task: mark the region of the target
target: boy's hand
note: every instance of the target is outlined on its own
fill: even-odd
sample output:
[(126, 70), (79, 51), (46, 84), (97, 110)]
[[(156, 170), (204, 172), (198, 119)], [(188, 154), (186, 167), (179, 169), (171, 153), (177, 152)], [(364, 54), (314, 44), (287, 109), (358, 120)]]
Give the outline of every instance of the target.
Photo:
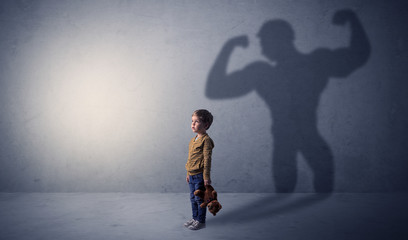
[(211, 180), (204, 180), (204, 185), (206, 186), (211, 184)]
[(189, 176), (187, 174), (186, 178), (186, 182), (189, 183)]

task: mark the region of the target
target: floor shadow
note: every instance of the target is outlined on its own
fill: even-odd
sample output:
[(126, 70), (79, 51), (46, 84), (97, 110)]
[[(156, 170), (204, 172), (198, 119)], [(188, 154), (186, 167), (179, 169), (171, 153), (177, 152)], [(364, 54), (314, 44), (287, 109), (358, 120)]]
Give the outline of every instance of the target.
[(242, 69), (227, 74), (228, 62), (234, 50), (238, 47), (248, 47), (248, 36), (239, 36), (226, 41), (209, 73), (206, 89), (206, 96), (211, 99), (223, 99), (240, 97), (252, 91), (256, 91), (269, 107), (273, 124), (272, 129), (272, 134), (274, 141), (272, 157), (272, 175), (276, 190), (280, 193), (289, 193), (294, 192), (297, 181), (297, 170), (296, 157), (298, 153), (302, 154), (313, 172), (313, 183), (315, 191), (321, 193), (331, 193), (334, 188), (334, 161), (331, 148), (319, 132), (317, 125), (317, 113), (320, 97), (326, 86), (330, 77), (344, 78), (366, 63), (370, 55), (370, 45), (365, 32), (356, 14), (350, 10), (340, 10), (333, 15), (333, 24), (343, 26), (348, 25), (351, 32), (349, 46), (332, 50), (323, 48), (317, 49), (307, 54), (299, 52), (294, 46), (295, 34), (291, 25), (282, 19), (271, 20), (262, 25), (258, 35), (261, 45), (262, 53), (269, 61), (260, 61), (252, 63)]
[(284, 213), (289, 213), (294, 211), (298, 211), (304, 208), (309, 207), (316, 204), (328, 199), (331, 195), (330, 193), (321, 193), (319, 194), (303, 194), (300, 196), (293, 197), (295, 196), (292, 194), (276, 194), (266, 197), (262, 197), (255, 201), (249, 203), (236, 209), (232, 209), (226, 212), (221, 212), (214, 218), (206, 220), (212, 224), (239, 223), (245, 222), (246, 223), (272, 217)]

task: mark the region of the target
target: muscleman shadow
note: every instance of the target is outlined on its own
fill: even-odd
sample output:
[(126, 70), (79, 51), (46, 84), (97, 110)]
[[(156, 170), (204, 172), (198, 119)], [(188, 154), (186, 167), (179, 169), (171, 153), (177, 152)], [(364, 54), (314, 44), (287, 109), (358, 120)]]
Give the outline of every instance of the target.
[(266, 22), (261, 28), (258, 34), (262, 49), (262, 53), (268, 60), (251, 63), (242, 69), (227, 74), (227, 66), (234, 49), (238, 47), (246, 47), (249, 39), (244, 35), (227, 40), (209, 73), (206, 89), (206, 96), (211, 99), (223, 99), (240, 97), (252, 91), (256, 91), (269, 107), (273, 124), (272, 129), (272, 134), (274, 141), (272, 157), (272, 174), (276, 190), (280, 193), (289, 193), (294, 192), (297, 181), (297, 170), (296, 157), (298, 153), (302, 154), (313, 174), (313, 182), (315, 191), (321, 193), (329, 193), (333, 191), (335, 170), (333, 155), (329, 145), (319, 132), (317, 125), (317, 113), (320, 97), (331, 77), (344, 78), (348, 76), (366, 63), (371, 51), (367, 36), (356, 14), (350, 10), (342, 10), (335, 13), (332, 24), (341, 25), (349, 25), (351, 36), (349, 46), (333, 50), (322, 48), (317, 49), (307, 54), (299, 52), (294, 45), (295, 35), (291, 26), (288, 22), (279, 19)]

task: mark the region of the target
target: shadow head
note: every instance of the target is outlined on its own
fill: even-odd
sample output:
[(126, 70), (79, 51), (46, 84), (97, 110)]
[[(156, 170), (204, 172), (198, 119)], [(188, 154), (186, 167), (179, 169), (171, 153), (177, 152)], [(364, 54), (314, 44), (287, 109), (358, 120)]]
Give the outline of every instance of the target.
[(261, 26), (260, 30), (257, 35), (259, 37), (262, 50), (262, 54), (268, 58), (273, 61), (282, 59), (285, 55), (294, 50), (294, 44), (295, 35), (293, 29), (289, 23), (285, 21), (280, 19), (272, 20), (266, 22)]

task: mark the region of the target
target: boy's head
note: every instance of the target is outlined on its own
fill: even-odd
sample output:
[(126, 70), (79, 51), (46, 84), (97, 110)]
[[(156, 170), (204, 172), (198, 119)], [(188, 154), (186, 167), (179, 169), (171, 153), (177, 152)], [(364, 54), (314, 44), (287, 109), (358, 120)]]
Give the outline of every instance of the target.
[(193, 112), (192, 116), (197, 116), (204, 125), (206, 130), (208, 130), (210, 127), (213, 121), (213, 116), (208, 110), (202, 109), (200, 109)]

